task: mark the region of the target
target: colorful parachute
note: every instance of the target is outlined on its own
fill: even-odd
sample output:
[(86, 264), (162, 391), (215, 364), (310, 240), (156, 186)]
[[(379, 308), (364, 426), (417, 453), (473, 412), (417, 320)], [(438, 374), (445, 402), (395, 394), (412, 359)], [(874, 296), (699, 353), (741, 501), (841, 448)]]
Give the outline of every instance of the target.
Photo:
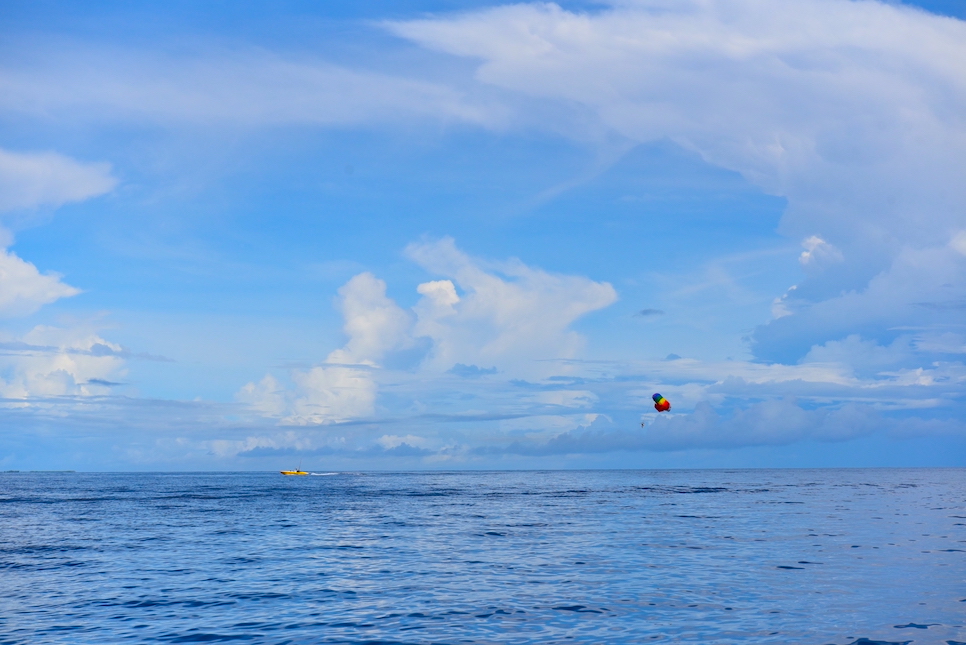
[(664, 412), (669, 410), (671, 406), (668, 400), (664, 398), (661, 394), (656, 393), (651, 397), (654, 401), (654, 408), (659, 412)]

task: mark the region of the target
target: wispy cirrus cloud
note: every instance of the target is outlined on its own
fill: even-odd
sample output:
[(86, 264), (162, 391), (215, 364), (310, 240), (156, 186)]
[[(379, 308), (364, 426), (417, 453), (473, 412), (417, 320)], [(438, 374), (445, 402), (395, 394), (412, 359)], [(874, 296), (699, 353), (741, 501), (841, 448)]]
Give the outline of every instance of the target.
[(44, 206), (57, 207), (70, 202), (76, 202), (107, 193), (114, 189), (119, 181), (113, 176), (110, 164), (102, 162), (85, 163), (54, 152), (16, 152), (0, 149), (0, 212)]
[(465, 91), (438, 82), (337, 65), (323, 59), (279, 53), (255, 48), (203, 50), (191, 54), (167, 55), (159, 51), (103, 48), (88, 44), (59, 42), (56, 47), (36, 48), (24, 47), (16, 63), (8, 61), (0, 70), (0, 110), (33, 117), (54, 115), (63, 123), (123, 121), (138, 123), (232, 127), (303, 125), (340, 126), (428, 119), (495, 127), (506, 121), (506, 110), (496, 102), (467, 95)]

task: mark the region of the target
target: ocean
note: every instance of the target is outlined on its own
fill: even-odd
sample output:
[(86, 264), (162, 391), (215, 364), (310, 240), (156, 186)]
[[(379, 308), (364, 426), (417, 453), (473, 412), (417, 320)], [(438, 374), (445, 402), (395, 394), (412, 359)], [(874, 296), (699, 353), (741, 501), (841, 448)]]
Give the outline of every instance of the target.
[(966, 469), (824, 469), (820, 470), (747, 470), (335, 473), (286, 478), (276, 473), (0, 473), (0, 644), (163, 643), (231, 642), (284, 644), (763, 643), (803, 644), (966, 643)]

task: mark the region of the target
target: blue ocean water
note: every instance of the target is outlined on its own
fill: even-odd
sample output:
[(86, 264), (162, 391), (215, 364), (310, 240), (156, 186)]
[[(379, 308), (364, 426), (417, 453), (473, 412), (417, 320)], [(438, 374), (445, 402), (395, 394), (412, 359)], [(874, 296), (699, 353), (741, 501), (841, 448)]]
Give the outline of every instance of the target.
[(432, 473), (346, 473), (300, 477), (266, 473), (124, 474), (0, 473), (0, 643), (399, 643), (962, 643), (966, 636), (966, 469), (462, 472)]

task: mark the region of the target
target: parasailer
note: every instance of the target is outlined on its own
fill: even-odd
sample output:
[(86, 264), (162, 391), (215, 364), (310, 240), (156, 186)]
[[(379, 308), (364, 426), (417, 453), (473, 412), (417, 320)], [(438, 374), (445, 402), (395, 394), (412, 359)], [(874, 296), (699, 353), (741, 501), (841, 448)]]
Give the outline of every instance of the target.
[(661, 394), (655, 393), (652, 397), (654, 404), (654, 408), (659, 412), (665, 412), (670, 410), (671, 406), (668, 400), (664, 398)]

